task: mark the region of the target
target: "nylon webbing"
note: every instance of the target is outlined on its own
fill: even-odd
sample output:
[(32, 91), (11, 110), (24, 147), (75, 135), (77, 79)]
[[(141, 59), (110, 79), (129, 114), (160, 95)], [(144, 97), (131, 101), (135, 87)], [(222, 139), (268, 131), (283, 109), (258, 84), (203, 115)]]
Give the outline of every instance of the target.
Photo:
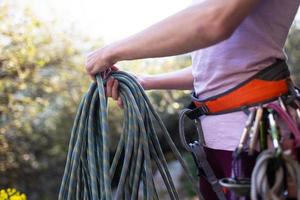
[[(72, 131), (64, 174), (59, 194), (59, 200), (108, 200), (113, 199), (122, 200), (137, 199), (141, 197), (148, 200), (159, 199), (154, 181), (154, 174), (153, 165), (154, 163), (161, 176), (167, 189), (170, 199), (179, 199), (178, 193), (176, 192), (175, 187), (159, 142), (156, 127), (160, 128), (164, 137), (177, 159), (181, 164), (189, 179), (193, 183), (194, 189), (198, 192), (194, 178), (188, 173), (188, 169), (186, 164), (172, 140), (165, 126), (151, 105), (147, 97), (139, 83), (132, 77), (126, 73), (122, 72), (113, 72), (111, 75), (119, 81), (120, 95), (124, 105), (124, 112), (123, 131), (118, 144), (117, 149), (111, 162), (109, 151), (109, 141), (108, 108), (104, 90), (104, 82), (100, 76), (97, 76), (97, 83), (93, 83), (90, 87), (87, 93), (83, 98), (78, 109)], [(121, 172), (115, 194), (112, 194), (112, 181), (118, 164), (121, 165)], [(138, 195), (140, 186), (141, 184), (143, 189), (142, 194)], [(204, 199), (200, 194), (200, 199)]]
[(196, 129), (197, 129), (198, 138), (193, 142), (188, 144), (185, 137), (184, 124), (184, 119), (187, 113), (190, 112), (190, 109), (184, 109), (180, 111), (179, 120), (179, 134), (181, 141), (183, 145), (186, 149), (187, 151), (191, 152), (194, 158), (196, 165), (198, 169), (199, 177), (201, 178), (205, 178), (210, 184), (213, 190), (216, 194), (219, 200), (226, 200), (226, 197), (218, 180), (214, 173), (212, 168), (209, 163), (207, 159), (205, 150), (204, 149), (205, 141), (202, 128), (201, 121), (200, 119), (195, 120)]

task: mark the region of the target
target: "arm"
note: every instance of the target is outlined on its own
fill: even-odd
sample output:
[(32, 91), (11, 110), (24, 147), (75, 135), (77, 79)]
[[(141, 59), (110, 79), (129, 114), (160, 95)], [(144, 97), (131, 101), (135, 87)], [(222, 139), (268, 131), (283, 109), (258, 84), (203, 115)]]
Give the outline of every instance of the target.
[[(193, 88), (193, 83), (192, 68), (191, 66), (186, 68), (172, 72), (156, 75), (148, 75), (136, 76), (137, 79), (142, 86), (145, 90), (158, 89), (166, 89), (187, 90), (192, 90)], [(106, 87), (106, 93), (107, 97), (112, 97), (115, 101), (116, 99), (118, 104), (121, 108), (122, 106), (122, 101), (120, 97), (119, 98), (118, 84), (119, 84), (117, 80), (116, 80), (112, 77), (110, 77), (107, 82)]]
[(208, 0), (201, 3), (199, 3), (187, 8), (176, 14), (169, 17), (137, 34), (123, 40), (114, 43), (91, 53), (88, 57), (86, 67), (88, 72), (91, 76), (108, 68), (112, 65), (119, 61), (155, 57), (160, 57), (181, 54), (210, 46), (228, 38), (233, 33), (236, 28), (251, 11), (261, 0)]
[(141, 84), (145, 90), (158, 89), (166, 89), (187, 90), (191, 90), (193, 89), (193, 85), (192, 66), (185, 68), (172, 72), (155, 75), (150, 75), (138, 77), (139, 80)]

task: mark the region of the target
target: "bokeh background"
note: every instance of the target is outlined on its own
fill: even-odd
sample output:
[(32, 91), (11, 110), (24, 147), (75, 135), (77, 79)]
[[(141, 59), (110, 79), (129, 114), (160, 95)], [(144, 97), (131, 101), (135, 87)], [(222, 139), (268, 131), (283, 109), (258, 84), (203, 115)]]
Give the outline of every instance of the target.
[[(14, 187), (26, 194), (30, 200), (56, 200), (63, 172), (70, 133), (76, 109), (82, 96), (91, 82), (85, 72), (84, 67), (85, 57), (88, 52), (141, 30), (149, 25), (191, 4), (191, 0), (154, 0), (150, 1), (144, 0), (42, 0), (0, 0), (0, 188)], [(180, 147), (177, 131), (178, 110), (189, 103), (189, 91), (150, 91), (148, 94), (155, 108), (163, 119), (175, 142)], [(121, 62), (117, 64), (121, 69), (135, 73), (148, 73), (152, 74), (170, 71), (191, 65), (189, 54), (182, 56)], [(293, 78), (296, 83), (300, 83), (300, 24), (298, 15), (291, 29), (285, 48)], [(122, 131), (122, 110), (111, 101), (110, 106), (110, 127), (112, 140), (112, 152), (118, 138)], [(178, 181), (182, 184), (178, 187), (185, 199), (191, 199), (194, 195), (186, 181)], [(170, 167), (176, 171), (180, 170), (174, 161), (166, 145), (162, 145), (170, 163)], [(187, 161), (192, 164), (191, 158), (186, 156)]]

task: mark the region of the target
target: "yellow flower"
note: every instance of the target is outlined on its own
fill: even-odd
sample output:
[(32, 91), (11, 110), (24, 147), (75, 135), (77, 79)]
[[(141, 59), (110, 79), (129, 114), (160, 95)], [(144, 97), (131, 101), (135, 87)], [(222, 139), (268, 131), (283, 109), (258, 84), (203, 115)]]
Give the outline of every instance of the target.
[(19, 192), (14, 188), (7, 188), (9, 189), (4, 190), (6, 189), (1, 189), (0, 192), (0, 200), (27, 200), (27, 198), (25, 194), (22, 194)]

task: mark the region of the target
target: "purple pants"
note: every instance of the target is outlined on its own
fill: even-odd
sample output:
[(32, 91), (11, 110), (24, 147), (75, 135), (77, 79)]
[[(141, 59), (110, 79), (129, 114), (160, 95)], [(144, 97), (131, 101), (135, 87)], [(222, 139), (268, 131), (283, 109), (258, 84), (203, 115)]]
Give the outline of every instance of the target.
[[(207, 159), (213, 170), (217, 178), (220, 179), (226, 177), (231, 177), (232, 167), (232, 151), (221, 150), (217, 150), (208, 148), (205, 148)], [(255, 164), (256, 156), (248, 156), (248, 154), (246, 154), (241, 157), (243, 158), (241, 162), (243, 172), (246, 177), (251, 177), (251, 174)], [(217, 196), (216, 195), (212, 189), (210, 185), (204, 178), (200, 178), (200, 191), (203, 196), (206, 200), (218, 200)], [(232, 200), (236, 199), (233, 194), (230, 194), (229, 191), (226, 195), (227, 199)]]

